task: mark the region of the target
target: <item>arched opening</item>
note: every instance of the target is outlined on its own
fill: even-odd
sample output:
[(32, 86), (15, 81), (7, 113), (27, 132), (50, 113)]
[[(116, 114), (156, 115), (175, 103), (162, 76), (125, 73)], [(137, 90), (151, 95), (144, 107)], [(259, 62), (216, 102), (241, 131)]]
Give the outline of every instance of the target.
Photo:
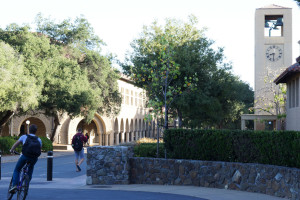
[(91, 123), (87, 123), (83, 120), (81, 120), (77, 126), (76, 131), (79, 128), (81, 128), (84, 135), (88, 135), (89, 137), (89, 141), (87, 142), (91, 145), (95, 144), (99, 144), (99, 135), (97, 129), (97, 127), (94, 121), (91, 121)]
[(140, 138), (144, 137), (142, 135), (142, 123), (140, 118), (139, 121), (139, 138)]
[(119, 143), (120, 143), (124, 142), (124, 135), (123, 137), (124, 133), (124, 122), (122, 118), (121, 121), (120, 130), (119, 139)]
[(143, 137), (147, 137), (147, 124), (143, 118)]
[(134, 132), (135, 130), (134, 138), (135, 136), (134, 140), (136, 141), (140, 138), (138, 138), (138, 122), (136, 118), (135, 120), (135, 124), (134, 125), (135, 129)]
[(37, 125), (37, 131), (36, 135), (40, 137), (46, 137), (46, 128), (44, 124), (39, 118), (33, 117), (28, 117), (30, 118), (26, 118), (21, 124), (19, 129), (19, 133), (18, 135), (20, 136), (26, 134), (27, 134), (27, 130), (28, 130), (27, 126), (26, 121), (29, 120), (29, 127), (32, 123), (33, 124)]
[(130, 126), (130, 141), (134, 141), (134, 137), (133, 124), (133, 119), (131, 119)]
[(129, 142), (130, 141), (129, 136), (129, 131), (130, 133), (129, 128), (129, 124), (128, 119), (126, 119), (126, 123), (125, 132), (125, 142)]
[(118, 129), (119, 125), (118, 127), (118, 121), (119, 120), (115, 119), (114, 126), (114, 145), (117, 145), (119, 140), (119, 127)]

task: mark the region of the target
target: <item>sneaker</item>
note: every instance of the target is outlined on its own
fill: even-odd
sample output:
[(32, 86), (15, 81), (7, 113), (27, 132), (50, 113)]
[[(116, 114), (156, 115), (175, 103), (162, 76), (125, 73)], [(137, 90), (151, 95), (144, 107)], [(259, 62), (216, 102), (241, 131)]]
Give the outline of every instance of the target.
[(10, 188), (9, 193), (15, 193), (17, 189), (17, 186), (14, 186)]
[(79, 165), (76, 165), (76, 166), (79, 172), (80, 170), (81, 172), (81, 169)]

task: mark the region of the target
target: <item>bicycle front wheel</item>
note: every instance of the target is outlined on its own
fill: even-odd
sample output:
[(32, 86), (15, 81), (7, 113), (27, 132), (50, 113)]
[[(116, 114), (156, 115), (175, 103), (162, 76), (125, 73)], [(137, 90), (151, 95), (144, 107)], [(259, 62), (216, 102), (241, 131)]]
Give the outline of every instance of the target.
[(28, 175), (25, 175), (21, 185), (21, 187), (18, 191), (17, 198), (17, 200), (25, 200), (28, 193), (29, 183), (29, 179)]
[(11, 179), (8, 189), (7, 196), (7, 200), (11, 200), (14, 194), (15, 193), (10, 193), (9, 190), (11, 189), (12, 185), (12, 179)]

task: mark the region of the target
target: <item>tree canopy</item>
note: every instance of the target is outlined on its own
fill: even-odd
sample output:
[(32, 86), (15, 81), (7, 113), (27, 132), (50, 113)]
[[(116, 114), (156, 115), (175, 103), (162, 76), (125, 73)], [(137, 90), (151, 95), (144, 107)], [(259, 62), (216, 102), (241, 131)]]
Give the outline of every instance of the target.
[[(35, 79), (31, 76), (29, 72), (24, 66), (23, 57), (18, 54), (13, 48), (4, 42), (0, 42), (0, 69), (1, 73), (0, 80), (1, 84), (0, 85), (0, 125), (4, 124), (12, 115), (13, 112), (18, 110), (22, 110), (22, 111), (34, 108), (38, 105)], [(0, 130), (1, 132), (1, 125)]]
[[(178, 118), (185, 126), (194, 127), (192, 126), (202, 127), (206, 125), (223, 127), (230, 121), (236, 121), (240, 113), (248, 109), (244, 108), (249, 106), (249, 102), (253, 102), (253, 92), (249, 85), (241, 81), (231, 73), (229, 64), (224, 62), (223, 48), (212, 48), (213, 42), (205, 36), (205, 29), (200, 30), (196, 27), (197, 21), (196, 17), (191, 16), (188, 22), (184, 22), (174, 19), (167, 19), (164, 27), (155, 22), (149, 26), (145, 26), (139, 38), (135, 39), (131, 45), (133, 50), (130, 54), (126, 63), (123, 65), (124, 73), (132, 77), (137, 86), (143, 87), (146, 91), (150, 102), (149, 106), (154, 107), (159, 110), (163, 106), (168, 110), (174, 119)], [(164, 97), (168, 97), (167, 101)], [(167, 105), (162, 102), (167, 102)]]
[[(119, 72), (111, 67), (112, 56), (105, 56), (101, 55), (101, 45), (105, 45), (99, 37), (95, 35), (93, 29), (87, 20), (83, 17), (78, 17), (72, 22), (69, 18), (60, 23), (55, 23), (52, 19), (43, 18), (40, 13), (36, 18), (37, 27), (38, 32), (42, 33), (51, 38), (51, 43), (62, 47), (64, 56), (70, 58), (68, 59), (76, 60), (81, 69), (87, 73), (87, 77), (91, 87), (97, 96), (97, 101), (96, 111), (103, 114), (116, 114), (119, 112), (121, 103), (121, 97), (118, 91), (117, 81), (119, 77)], [(89, 120), (93, 118), (94, 114), (92, 111), (87, 119)]]
[[(19, 26), (15, 24), (8, 25), (5, 30), (0, 30), (0, 40), (11, 46), (20, 56), (15, 56), (15, 60), (20, 57), (20, 61), (15, 64), (22, 63), (22, 67), (19, 73), (24, 73), (23, 79), (31, 84), (31, 88), (27, 91), (28, 95), (27, 99), (21, 98), (23, 105), (31, 105), (22, 110), (36, 110), (45, 111), (45, 114), (55, 116), (55, 129), (59, 124), (59, 114), (66, 113), (72, 117), (80, 115), (84, 116), (88, 123), (93, 119), (95, 112), (102, 114), (118, 113), (121, 101), (120, 93), (118, 92), (117, 81), (119, 77), (119, 73), (111, 67), (110, 57), (101, 55), (100, 48), (102, 41), (94, 35), (93, 30), (87, 20), (82, 17), (76, 19), (74, 23), (70, 20), (65, 20), (58, 25), (49, 19), (45, 19), (40, 15), (37, 16), (37, 32), (32, 32), (29, 26)], [(8, 107), (3, 107), (11, 114), (18, 110)], [(5, 93), (6, 98), (11, 99), (11, 94)], [(35, 102), (28, 101), (35, 98)], [(13, 87), (17, 86), (13, 81)], [(33, 91), (33, 93), (28, 92)]]

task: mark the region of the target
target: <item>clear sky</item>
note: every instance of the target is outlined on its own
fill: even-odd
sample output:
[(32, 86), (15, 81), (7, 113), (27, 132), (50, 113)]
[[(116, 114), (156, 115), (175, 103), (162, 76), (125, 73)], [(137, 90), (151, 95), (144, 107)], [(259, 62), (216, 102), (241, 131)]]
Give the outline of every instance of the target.
[(199, 19), (198, 28), (208, 27), (206, 36), (215, 41), (215, 45), (226, 48), (224, 52), (227, 60), (232, 62), (233, 68), (233, 73), (237, 75), (244, 81), (249, 83), (252, 88), (254, 84), (254, 21), (255, 9), (272, 4), (293, 8), (293, 60), (300, 54), (298, 41), (300, 40), (300, 9), (293, 0), (150, 0), (44, 0), (12, 0), (6, 1), (2, 0), (0, 16), (0, 27), (5, 28), (9, 23), (25, 24), (29, 24), (33, 23), (36, 15), (41, 12), (44, 17), (50, 17), (58, 22), (69, 18), (74, 19), (82, 15), (90, 22), (96, 33), (107, 45), (103, 53), (108, 51), (116, 55), (122, 62), (125, 56), (126, 51), (130, 50), (130, 43), (133, 39), (138, 37), (143, 25), (150, 25), (154, 20), (158, 20), (163, 25), (165, 18), (174, 18), (183, 20), (187, 20), (189, 15), (193, 14)]

